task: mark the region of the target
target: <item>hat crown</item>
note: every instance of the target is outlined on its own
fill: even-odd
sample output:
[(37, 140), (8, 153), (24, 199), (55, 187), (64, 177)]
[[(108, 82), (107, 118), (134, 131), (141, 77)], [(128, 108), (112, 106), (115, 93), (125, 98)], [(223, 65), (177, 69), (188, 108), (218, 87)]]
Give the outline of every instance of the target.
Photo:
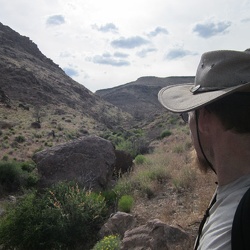
[(250, 55), (249, 51), (239, 52), (241, 51), (230, 51), (223, 50), (219, 51), (215, 51), (204, 53), (202, 56), (196, 72), (194, 92), (199, 91), (210, 91), (222, 89), (231, 87), (241, 85), (245, 83), (250, 82)]

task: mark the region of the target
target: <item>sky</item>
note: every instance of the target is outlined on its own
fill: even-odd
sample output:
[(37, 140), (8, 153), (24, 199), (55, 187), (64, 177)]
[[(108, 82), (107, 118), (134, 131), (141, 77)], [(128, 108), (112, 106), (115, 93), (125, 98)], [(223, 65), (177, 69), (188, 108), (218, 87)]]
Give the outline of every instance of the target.
[(244, 50), (250, 47), (250, 0), (212, 0), (208, 1), (200, 0), (0, 0), (0, 22), (8, 26), (22, 35), (30, 38), (45, 56), (51, 59), (57, 64), (72, 78), (93, 92), (99, 89), (110, 88), (134, 81), (140, 77), (147, 76), (165, 77), (172, 76), (194, 76), (201, 56), (206, 51), (225, 49), (234, 50)]

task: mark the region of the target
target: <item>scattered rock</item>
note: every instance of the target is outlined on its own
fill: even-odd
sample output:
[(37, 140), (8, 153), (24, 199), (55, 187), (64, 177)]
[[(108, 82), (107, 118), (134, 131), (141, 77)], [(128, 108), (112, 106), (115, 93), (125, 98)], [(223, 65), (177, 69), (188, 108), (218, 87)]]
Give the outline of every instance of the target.
[(9, 195), (8, 198), (9, 201), (13, 203), (16, 203), (17, 200), (15, 196), (11, 195)]
[(102, 238), (109, 235), (120, 235), (122, 239), (123, 238), (125, 231), (126, 231), (135, 227), (136, 221), (136, 219), (130, 214), (122, 212), (117, 212), (110, 218), (107, 221), (102, 227), (99, 233), (100, 237), (101, 238)]
[(164, 223), (157, 219), (153, 219), (155, 220), (148, 221), (146, 225), (140, 226), (131, 230), (126, 231), (121, 245), (121, 250), (128, 250), (126, 249), (135, 250), (183, 250), (190, 249), (191, 240), (188, 234), (179, 228), (170, 226)]
[(115, 154), (113, 146), (110, 141), (101, 138), (96, 136), (85, 136), (67, 143), (53, 147), (37, 153), (33, 156), (33, 160), (36, 162), (39, 173), (41, 177), (40, 185), (44, 187), (48, 187), (60, 181), (76, 181), (80, 186), (95, 190), (105, 190), (110, 185), (115, 162)]
[(41, 124), (38, 122), (33, 122), (32, 124), (31, 122), (31, 127), (36, 129), (40, 129), (41, 128)]

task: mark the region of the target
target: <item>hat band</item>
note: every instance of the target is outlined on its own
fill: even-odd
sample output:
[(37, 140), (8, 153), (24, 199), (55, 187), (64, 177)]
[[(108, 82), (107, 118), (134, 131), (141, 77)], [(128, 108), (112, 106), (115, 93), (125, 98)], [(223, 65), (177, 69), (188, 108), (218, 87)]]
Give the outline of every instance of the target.
[(204, 92), (215, 91), (227, 88), (225, 87), (220, 88), (222, 87), (218, 88), (219, 87), (201, 87), (201, 85), (198, 85), (193, 87), (190, 89), (190, 92), (194, 93), (192, 94), (200, 93)]

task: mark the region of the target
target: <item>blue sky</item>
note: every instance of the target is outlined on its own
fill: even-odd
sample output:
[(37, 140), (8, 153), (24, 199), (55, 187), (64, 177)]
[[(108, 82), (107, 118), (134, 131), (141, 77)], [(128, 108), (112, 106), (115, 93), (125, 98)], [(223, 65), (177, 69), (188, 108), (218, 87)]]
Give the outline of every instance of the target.
[(198, 0), (102, 0), (0, 0), (0, 22), (10, 27), (22, 35), (27, 36), (37, 44), (42, 53), (59, 65), (67, 74), (93, 92), (99, 89), (108, 88), (134, 81), (138, 78), (144, 76), (156, 76), (160, 77), (194, 75), (202, 53), (211, 50), (223, 49), (244, 50), (250, 47), (250, 0), (212, 0), (208, 1)]

